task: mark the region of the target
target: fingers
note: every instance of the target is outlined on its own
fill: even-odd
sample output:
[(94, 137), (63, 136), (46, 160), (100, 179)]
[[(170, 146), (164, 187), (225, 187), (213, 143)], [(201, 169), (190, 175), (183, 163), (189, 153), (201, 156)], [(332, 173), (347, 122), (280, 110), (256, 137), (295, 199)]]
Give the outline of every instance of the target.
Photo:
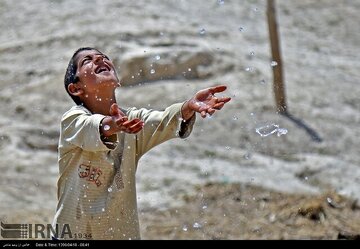
[(221, 102), (216, 104), (211, 108), (218, 110), (222, 110), (221, 109), (225, 104), (225, 102)]
[(109, 113), (112, 116), (118, 117), (125, 116), (125, 114), (124, 114), (116, 103), (113, 103), (110, 108)]
[(216, 86), (209, 88), (210, 92), (213, 94), (222, 92), (226, 90), (227, 88), (227, 86), (223, 85), (220, 85)]
[(202, 118), (206, 118), (207, 114), (212, 115), (217, 111), (215, 110), (220, 110), (224, 107), (225, 103), (229, 102), (232, 99), (228, 97), (223, 97), (225, 98), (216, 99), (216, 103), (212, 105), (211, 106), (207, 105), (202, 106), (199, 110), (200, 113)]
[(208, 112), (204, 111), (201, 111), (200, 114), (202, 118), (206, 118), (206, 113)]
[(118, 112), (119, 107), (118, 106), (116, 103), (113, 103), (110, 108), (109, 113), (111, 116), (116, 116)]
[(222, 102), (226, 103), (230, 101), (232, 99), (229, 97), (221, 97), (223, 98), (219, 98), (217, 102)]
[(120, 126), (121, 131), (128, 133), (134, 134), (138, 132), (143, 128), (144, 124), (145, 123), (141, 120), (137, 118), (136, 118), (132, 120), (128, 120), (124, 122), (118, 124), (118, 126)]
[(140, 131), (143, 127), (144, 126), (144, 122), (142, 121), (139, 122), (135, 124), (129, 128), (131, 132), (132, 133), (136, 133)]

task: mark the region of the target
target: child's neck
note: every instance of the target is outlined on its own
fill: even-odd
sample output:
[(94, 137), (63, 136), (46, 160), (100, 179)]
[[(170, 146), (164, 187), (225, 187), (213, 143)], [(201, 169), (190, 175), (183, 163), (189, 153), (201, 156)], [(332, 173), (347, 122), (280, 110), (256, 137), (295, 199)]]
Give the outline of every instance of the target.
[(97, 94), (93, 96), (88, 96), (87, 100), (84, 101), (84, 106), (88, 109), (93, 113), (95, 113), (105, 115), (109, 115), (109, 111), (112, 104), (116, 102), (115, 95), (113, 92), (111, 96), (102, 95)]

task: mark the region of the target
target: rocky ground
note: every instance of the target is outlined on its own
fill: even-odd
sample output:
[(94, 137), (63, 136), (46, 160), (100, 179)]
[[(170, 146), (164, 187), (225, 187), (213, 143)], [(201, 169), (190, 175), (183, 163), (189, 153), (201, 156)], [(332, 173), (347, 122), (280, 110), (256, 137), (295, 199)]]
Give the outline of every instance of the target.
[[(223, 94), (234, 98), (225, 108), (211, 118), (197, 120), (193, 133), (185, 140), (173, 140), (154, 149), (141, 159), (137, 174), (139, 210), (144, 239), (321, 239), (358, 238), (360, 229), (359, 209), (360, 169), (360, 120), (359, 55), (360, 33), (355, 31), (360, 21), (360, 2), (355, 0), (332, 0), (276, 1), (277, 12), (281, 41), (287, 102), (290, 113), (318, 133), (323, 142), (314, 141), (307, 132), (289, 119), (276, 113), (273, 94), (272, 69), (275, 65), (271, 59), (266, 17), (266, 1), (257, 0), (237, 1), (174, 0), (104, 1), (39, 0), (21, 1), (2, 0), (0, 6), (0, 61), (0, 220), (4, 222), (51, 223), (56, 206), (57, 150), (60, 117), (72, 104), (63, 87), (63, 77), (69, 58), (78, 47), (95, 46), (112, 58), (119, 71), (123, 86), (119, 91), (118, 103), (122, 106), (132, 106), (162, 109), (175, 102), (184, 101), (200, 89), (221, 83), (228, 85), (228, 90)], [(268, 136), (261, 136), (262, 126), (274, 133)]]
[(319, 195), (311, 195), (289, 194), (272, 191), (262, 188), (236, 184), (229, 184), (209, 183), (197, 187), (197, 195), (184, 197), (185, 204), (179, 207), (163, 211), (159, 211), (155, 209), (144, 210), (141, 215), (143, 239), (179, 239), (184, 240), (189, 239), (204, 240), (284, 240), (304, 239), (309, 240), (360, 239), (360, 223), (355, 221), (360, 220), (360, 206), (358, 201), (349, 199), (339, 195), (335, 192), (330, 192)]

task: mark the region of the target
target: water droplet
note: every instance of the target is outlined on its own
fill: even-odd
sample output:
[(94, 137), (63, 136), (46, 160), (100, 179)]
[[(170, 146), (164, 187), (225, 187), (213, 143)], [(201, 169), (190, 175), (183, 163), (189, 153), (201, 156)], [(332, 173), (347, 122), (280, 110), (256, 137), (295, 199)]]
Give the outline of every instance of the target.
[(251, 155), (252, 156), (250, 153), (246, 153), (244, 156), (245, 159), (247, 160), (251, 159)]
[(198, 229), (199, 229), (203, 226), (197, 222), (196, 221), (193, 225), (193, 228)]
[(156, 73), (155, 72), (155, 69), (151, 69), (150, 72), (152, 74)]
[(233, 116), (233, 120), (236, 121), (239, 119), (237, 116)]
[(253, 52), (252, 50), (249, 54), (250, 56), (254, 56), (255, 54), (254, 50)]
[(218, 0), (218, 4), (221, 5), (222, 5), (226, 2), (223, 0)]
[(329, 197), (327, 197), (327, 201), (330, 205), (332, 203), (332, 199)]
[(160, 32), (159, 35), (162, 36), (165, 34), (162, 32)]
[(131, 149), (131, 147), (129, 146), (126, 147), (129, 149)]
[(190, 68), (188, 68), (189, 73), (191, 71), (193, 70)]
[(204, 28), (201, 28), (199, 32), (200, 35), (205, 35), (206, 31)]
[(207, 209), (207, 205), (203, 205), (202, 207), (203, 211), (205, 209)]
[(112, 190), (112, 187), (109, 187), (108, 190), (108, 192), (112, 192), (113, 188)]
[(88, 195), (84, 194), (84, 198), (88, 197), (86, 196)]
[(110, 130), (110, 126), (108, 125), (104, 125), (103, 129), (106, 131)]
[(105, 208), (102, 208), (102, 212), (105, 212)]
[(288, 130), (284, 128), (279, 128), (279, 125), (275, 124), (269, 124), (264, 126), (256, 128), (256, 132), (261, 136), (264, 137), (268, 136), (277, 132), (277, 136), (279, 136), (284, 135), (288, 133)]
[(271, 214), (269, 217), (269, 221), (273, 223), (273, 221), (274, 223), (276, 219), (276, 215), (275, 214)]
[(243, 27), (239, 27), (238, 29), (241, 33), (242, 31), (243, 33), (244, 29)]
[(265, 84), (266, 83), (264, 79), (262, 79), (261, 81), (260, 79), (260, 84)]
[(156, 60), (160, 60), (161, 59), (160, 55), (156, 55), (155, 58)]
[(271, 61), (270, 65), (273, 67), (277, 66), (279, 64), (275, 61)]
[(249, 72), (252, 71), (252, 67), (247, 67), (246, 66), (245, 71)]
[(288, 132), (288, 130), (284, 128), (278, 128), (277, 131), (277, 136), (280, 137), (282, 135), (286, 135)]
[(228, 150), (231, 150), (231, 147), (229, 146), (224, 147)]
[(187, 230), (188, 232), (188, 228), (187, 225), (184, 225), (182, 228), (182, 230), (186, 232)]

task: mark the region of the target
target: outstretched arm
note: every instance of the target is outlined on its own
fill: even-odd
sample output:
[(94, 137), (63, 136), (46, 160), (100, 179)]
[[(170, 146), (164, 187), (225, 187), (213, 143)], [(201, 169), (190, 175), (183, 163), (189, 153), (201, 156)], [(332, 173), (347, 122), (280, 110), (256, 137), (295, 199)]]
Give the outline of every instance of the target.
[(182, 110), (182, 114), (184, 121), (189, 120), (196, 112), (200, 113), (201, 117), (205, 118), (207, 114), (211, 115), (215, 113), (216, 110), (220, 110), (225, 104), (232, 99), (229, 97), (223, 97), (219, 98), (214, 95), (216, 94), (225, 91), (227, 87), (224, 85), (220, 85), (208, 88), (199, 91), (190, 99), (183, 105)]

